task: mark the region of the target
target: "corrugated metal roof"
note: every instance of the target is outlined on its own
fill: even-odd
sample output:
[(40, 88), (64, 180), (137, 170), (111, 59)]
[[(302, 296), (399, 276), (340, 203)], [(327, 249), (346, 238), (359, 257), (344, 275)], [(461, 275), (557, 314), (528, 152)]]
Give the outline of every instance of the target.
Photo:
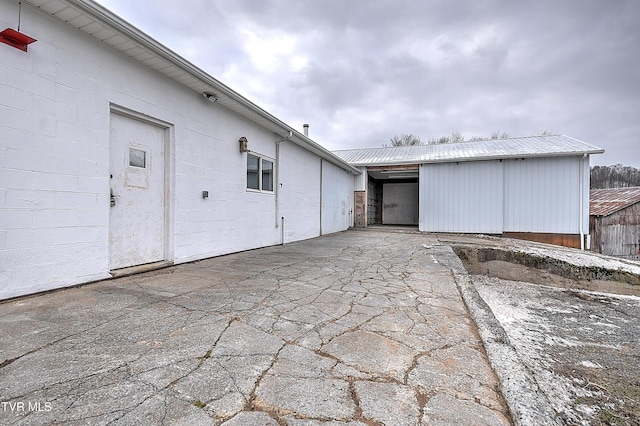
[[(325, 148), (239, 94), (216, 79), (93, 0), (24, 0), (25, 2), (106, 44), (118, 51), (193, 90), (199, 94), (206, 92), (213, 93), (218, 99), (216, 103), (229, 109), (282, 137), (286, 137), (291, 131), (290, 141), (316, 154), (339, 167), (356, 175), (359, 171)], [(34, 27), (33, 31), (36, 35), (38, 29)]]
[(544, 136), (536, 136), (462, 143), (392, 147), (369, 148), (334, 151), (335, 154), (354, 166), (364, 166), (427, 163), (497, 159), (575, 155), (604, 153), (604, 150), (573, 138), (563, 135), (546, 135)]
[(599, 216), (606, 216), (614, 213), (636, 203), (640, 202), (640, 187), (628, 187), (626, 188), (598, 189), (594, 189), (590, 191), (590, 215)]

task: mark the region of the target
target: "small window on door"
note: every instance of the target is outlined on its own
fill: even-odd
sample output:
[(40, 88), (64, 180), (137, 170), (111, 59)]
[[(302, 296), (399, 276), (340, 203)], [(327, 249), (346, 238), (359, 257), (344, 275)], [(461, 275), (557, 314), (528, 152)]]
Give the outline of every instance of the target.
[(134, 167), (142, 168), (146, 168), (146, 153), (145, 151), (133, 148), (129, 148), (129, 166)]

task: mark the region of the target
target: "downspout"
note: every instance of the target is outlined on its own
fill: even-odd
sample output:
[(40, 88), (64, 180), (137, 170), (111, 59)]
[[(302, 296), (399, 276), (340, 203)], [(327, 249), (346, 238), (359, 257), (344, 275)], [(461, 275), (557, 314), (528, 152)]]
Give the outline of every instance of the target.
[(580, 249), (584, 251), (584, 236), (583, 227), (584, 221), (583, 217), (584, 209), (584, 161), (587, 156), (586, 152), (580, 160), (579, 165), (580, 168), (579, 173), (580, 183), (579, 181), (580, 194), (579, 198), (580, 202), (579, 212), (580, 216), (579, 218), (580, 244)]
[(285, 241), (285, 220), (284, 216), (282, 217), (281, 218), (282, 225), (281, 228), (281, 245), (283, 245), (284, 247)]
[[(279, 190), (281, 186), (279, 181), (280, 171), (280, 143), (289, 139), (292, 135), (292, 131), (289, 131), (287, 136), (280, 139), (276, 141), (276, 154), (275, 163), (276, 161), (275, 170), (275, 226), (277, 229), (280, 225), (280, 221), (284, 222), (284, 218), (279, 218)], [(282, 233), (282, 242), (284, 245), (284, 233)]]
[(320, 210), (319, 214), (320, 226), (320, 236), (324, 235), (323, 234), (322, 220), (323, 218), (323, 178), (324, 160), (325, 159), (321, 158), (320, 169)]

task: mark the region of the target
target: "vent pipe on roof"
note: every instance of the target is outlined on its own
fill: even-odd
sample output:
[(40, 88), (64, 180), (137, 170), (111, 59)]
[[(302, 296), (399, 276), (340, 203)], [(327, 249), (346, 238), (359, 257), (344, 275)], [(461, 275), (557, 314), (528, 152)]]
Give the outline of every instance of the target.
[(304, 136), (307, 137), (308, 137), (309, 131), (309, 124), (303, 124), (303, 128)]

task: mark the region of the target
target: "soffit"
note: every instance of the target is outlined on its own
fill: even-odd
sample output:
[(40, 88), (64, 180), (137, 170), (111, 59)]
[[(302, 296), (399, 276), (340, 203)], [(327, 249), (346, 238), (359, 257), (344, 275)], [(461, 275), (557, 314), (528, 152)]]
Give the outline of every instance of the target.
[(218, 98), (217, 103), (282, 137), (286, 137), (291, 132), (289, 140), (316, 154), (341, 168), (354, 174), (360, 174), (359, 170), (351, 166), (332, 153), (245, 98), (174, 52), (100, 5), (90, 0), (25, 0), (31, 5), (102, 42), (125, 55), (161, 73), (200, 94), (206, 92), (212, 93)]

